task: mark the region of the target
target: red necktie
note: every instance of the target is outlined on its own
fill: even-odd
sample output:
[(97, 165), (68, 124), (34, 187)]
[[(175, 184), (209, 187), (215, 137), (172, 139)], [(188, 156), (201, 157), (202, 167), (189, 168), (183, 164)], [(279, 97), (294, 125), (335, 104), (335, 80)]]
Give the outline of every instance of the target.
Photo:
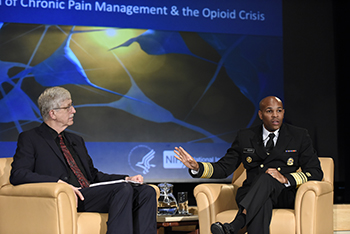
[(60, 145), (64, 155), (71, 169), (76, 176), (82, 188), (84, 188), (89, 187), (89, 183), (77, 165), (70, 152), (64, 143), (62, 135), (58, 135), (58, 136), (60, 140)]

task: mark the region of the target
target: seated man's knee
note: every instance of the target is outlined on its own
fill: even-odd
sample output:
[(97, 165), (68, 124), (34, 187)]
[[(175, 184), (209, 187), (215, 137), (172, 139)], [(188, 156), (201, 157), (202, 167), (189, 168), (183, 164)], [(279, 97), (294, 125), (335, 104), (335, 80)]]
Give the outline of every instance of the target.
[(152, 186), (146, 185), (144, 191), (147, 197), (154, 198), (156, 197), (156, 192), (154, 188)]
[(275, 180), (270, 174), (264, 173), (260, 175), (257, 180), (256, 183), (267, 184), (271, 182), (273, 182), (273, 180)]
[(133, 194), (133, 190), (132, 186), (128, 183), (123, 183), (119, 184), (116, 184), (116, 186), (114, 186), (113, 193), (116, 194), (120, 194), (124, 196), (130, 196), (132, 199)]
[(135, 187), (135, 189), (139, 195), (139, 196), (144, 198), (151, 199), (156, 198), (156, 193), (155, 189), (151, 186), (147, 185), (143, 185), (141, 186)]

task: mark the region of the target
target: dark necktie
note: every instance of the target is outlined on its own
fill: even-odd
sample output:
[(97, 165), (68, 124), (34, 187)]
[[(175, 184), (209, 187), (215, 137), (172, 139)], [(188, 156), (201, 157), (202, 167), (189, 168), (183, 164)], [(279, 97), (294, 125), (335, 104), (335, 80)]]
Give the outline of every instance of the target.
[(60, 146), (67, 161), (71, 169), (76, 176), (82, 188), (84, 188), (89, 187), (89, 183), (77, 165), (75, 161), (70, 152), (64, 143), (62, 135), (58, 135), (60, 142)]
[(274, 142), (273, 139), (275, 136), (275, 134), (274, 133), (270, 133), (269, 135), (269, 139), (266, 144), (265, 148), (267, 153), (271, 152), (274, 146)]

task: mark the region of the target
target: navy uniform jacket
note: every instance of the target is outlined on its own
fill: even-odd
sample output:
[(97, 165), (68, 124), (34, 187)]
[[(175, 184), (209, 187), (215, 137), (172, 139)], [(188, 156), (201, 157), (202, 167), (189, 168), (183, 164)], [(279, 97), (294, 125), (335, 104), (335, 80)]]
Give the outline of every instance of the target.
[[(209, 178), (217, 178), (215, 179), (225, 178), (231, 174), (242, 162), (246, 170), (247, 178), (244, 182), (242, 187), (239, 193), (246, 193), (252, 183), (257, 176), (265, 172), (269, 168), (275, 168), (288, 179), (292, 187), (296, 188), (302, 184), (310, 180), (322, 180), (323, 175), (317, 155), (312, 145), (312, 142), (306, 129), (299, 128), (288, 124), (282, 124), (277, 142), (269, 156), (265, 151), (262, 136), (262, 125), (239, 131), (235, 140), (227, 151), (225, 156), (215, 163), (199, 163), (200, 170), (197, 175), (190, 174), (194, 177)], [(301, 168), (301, 172), (296, 171)]]
[[(12, 166), (10, 181), (13, 185), (28, 183), (49, 182), (56, 182), (60, 179), (64, 181), (68, 182), (70, 169), (60, 149), (49, 130), (43, 123), (38, 127), (21, 133), (18, 139), (17, 148)], [(91, 183), (121, 179), (125, 179), (126, 175), (105, 174), (97, 170), (94, 166), (91, 158), (88, 154), (84, 141), (81, 137), (73, 133), (65, 132), (65, 136), (67, 140), (72, 146), (79, 157), (87, 175), (87, 180)]]

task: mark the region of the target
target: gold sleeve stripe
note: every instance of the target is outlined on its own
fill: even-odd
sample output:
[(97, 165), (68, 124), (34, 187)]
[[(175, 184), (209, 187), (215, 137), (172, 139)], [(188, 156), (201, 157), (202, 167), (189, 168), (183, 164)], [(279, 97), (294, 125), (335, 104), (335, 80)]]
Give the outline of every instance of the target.
[(296, 182), (296, 186), (298, 187), (302, 184), (307, 182), (308, 180), (306, 175), (302, 172), (298, 172), (294, 173), (291, 173), (291, 174), (295, 180)]
[(213, 174), (213, 167), (211, 163), (202, 162), (204, 169), (203, 173), (201, 177), (202, 178), (211, 178), (211, 177)]

